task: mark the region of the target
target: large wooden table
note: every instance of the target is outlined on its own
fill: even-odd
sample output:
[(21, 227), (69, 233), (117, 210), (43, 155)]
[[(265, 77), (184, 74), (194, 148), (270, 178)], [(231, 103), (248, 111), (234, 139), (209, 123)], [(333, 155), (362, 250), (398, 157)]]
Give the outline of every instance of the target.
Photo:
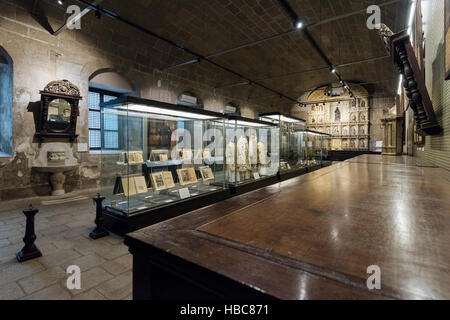
[[(358, 157), (306, 175), (227, 200), (128, 235), (125, 240), (134, 256), (134, 299), (261, 298), (294, 299), (450, 299), (450, 173), (410, 157), (385, 157), (372, 155)], [(381, 268), (381, 290), (368, 290), (366, 283), (368, 277), (367, 268), (374, 264)]]

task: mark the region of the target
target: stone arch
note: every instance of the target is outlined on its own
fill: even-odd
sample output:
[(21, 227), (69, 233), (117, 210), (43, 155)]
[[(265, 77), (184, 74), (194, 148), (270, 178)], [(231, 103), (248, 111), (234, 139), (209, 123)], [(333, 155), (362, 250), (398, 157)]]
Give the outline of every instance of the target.
[(88, 78), (89, 82), (89, 87), (92, 87), (109, 91), (118, 92), (118, 93), (136, 96), (140, 96), (140, 91), (136, 85), (132, 80), (121, 72), (114, 68), (102, 68), (96, 70), (90, 74)]
[(0, 45), (0, 157), (9, 157), (13, 155), (13, 85), (14, 67), (12, 58), (4, 48)]

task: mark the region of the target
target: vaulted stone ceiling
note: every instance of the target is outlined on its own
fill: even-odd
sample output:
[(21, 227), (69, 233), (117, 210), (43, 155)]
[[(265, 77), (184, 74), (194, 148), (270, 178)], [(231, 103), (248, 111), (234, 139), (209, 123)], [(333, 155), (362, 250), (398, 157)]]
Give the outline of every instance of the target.
[[(277, 0), (120, 0), (103, 0), (100, 5), (185, 47), (197, 52), (249, 78), (260, 82), (293, 98), (298, 98), (311, 89), (336, 81), (324, 62), (301, 31), (295, 29), (291, 20)], [(295, 12), (306, 24), (310, 32), (323, 51), (346, 81), (363, 83), (369, 91), (393, 95), (397, 90), (398, 76), (375, 31), (366, 29), (367, 15), (365, 11), (369, 5), (377, 4), (381, 6), (382, 21), (395, 32), (406, 28), (409, 5), (409, 0), (288, 0)], [(234, 93), (246, 93), (252, 100), (264, 99), (273, 105), (279, 97), (255, 86), (243, 85), (241, 79), (204, 62), (168, 68), (192, 60), (193, 56), (147, 36), (146, 41), (155, 41), (155, 46), (167, 54), (157, 68), (168, 72), (209, 77), (213, 86)], [(110, 25), (114, 28), (129, 28), (117, 21)], [(136, 30), (136, 41), (143, 41)]]

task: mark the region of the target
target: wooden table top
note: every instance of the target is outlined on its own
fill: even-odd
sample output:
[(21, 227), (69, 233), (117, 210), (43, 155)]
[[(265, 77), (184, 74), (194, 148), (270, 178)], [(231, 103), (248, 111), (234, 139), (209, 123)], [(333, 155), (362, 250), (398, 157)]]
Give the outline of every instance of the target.
[[(233, 198), (130, 234), (131, 238), (162, 250), (281, 299), (450, 299), (450, 173), (413, 158), (365, 155), (309, 174)], [(369, 291), (366, 286), (367, 268), (377, 264), (381, 269), (381, 290)]]

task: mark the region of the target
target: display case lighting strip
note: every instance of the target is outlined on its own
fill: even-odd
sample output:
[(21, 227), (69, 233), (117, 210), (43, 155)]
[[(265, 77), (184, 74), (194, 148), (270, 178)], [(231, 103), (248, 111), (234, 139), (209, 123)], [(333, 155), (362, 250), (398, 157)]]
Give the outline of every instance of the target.
[(129, 105), (125, 105), (119, 108), (126, 110), (136, 111), (139, 112), (156, 114), (174, 117), (178, 117), (191, 119), (198, 120), (206, 120), (217, 119), (217, 117), (206, 115), (194, 113), (175, 110), (166, 109), (157, 107), (148, 106), (144, 105), (131, 104)]
[(260, 123), (249, 122), (240, 120), (236, 120), (236, 124), (239, 126), (256, 127), (267, 127), (271, 125), (268, 125)]

